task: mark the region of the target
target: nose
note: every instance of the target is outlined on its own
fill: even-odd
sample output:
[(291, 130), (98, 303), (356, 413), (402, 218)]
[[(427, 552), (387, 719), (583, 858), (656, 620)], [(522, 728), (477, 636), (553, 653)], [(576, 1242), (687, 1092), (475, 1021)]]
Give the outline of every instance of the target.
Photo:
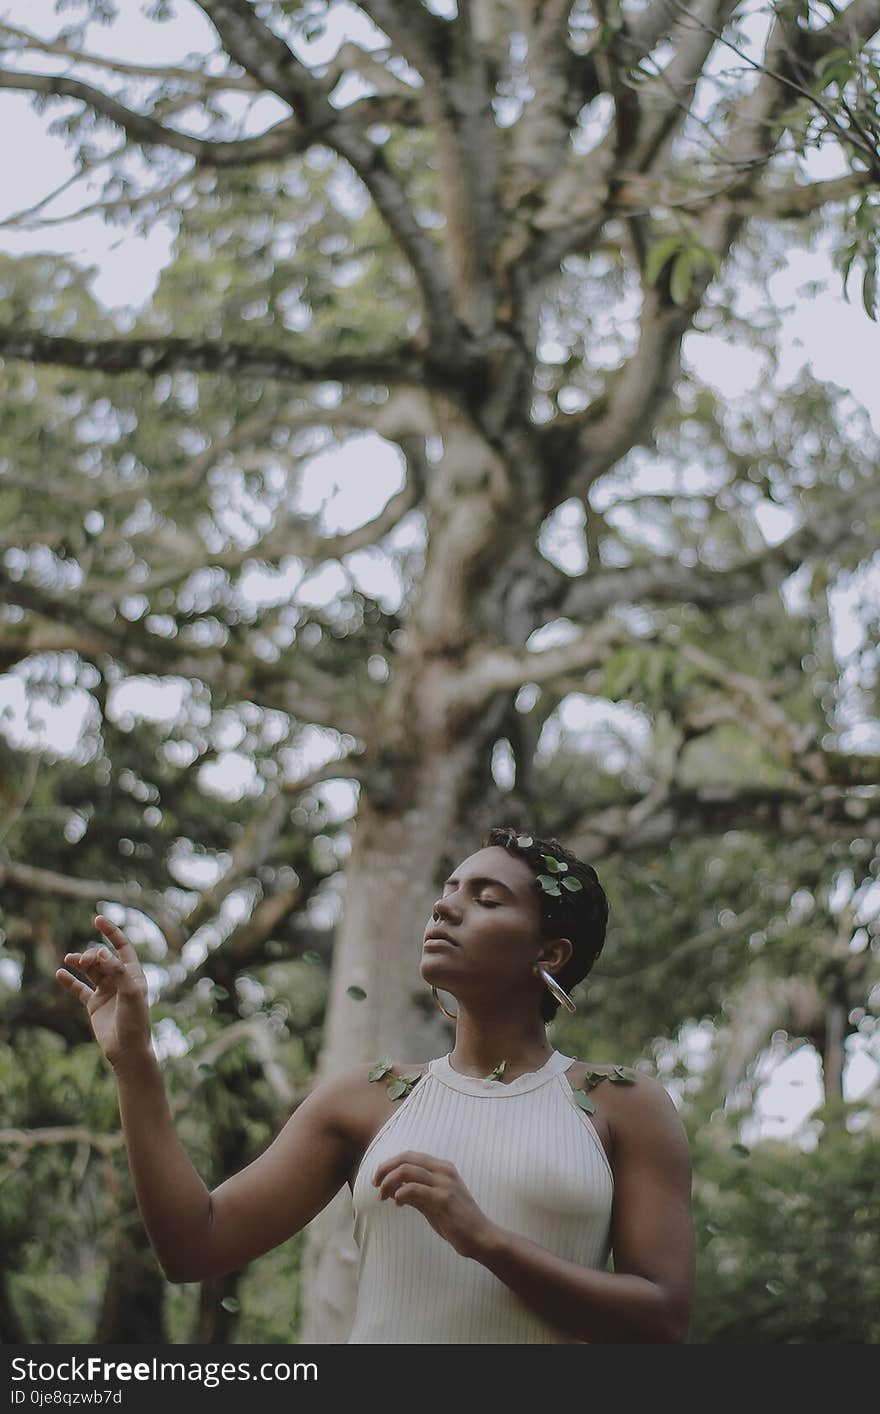
[(455, 917), (454, 911), (450, 908), (448, 899), (441, 896), (435, 903), (432, 910), (432, 921), (439, 922), (445, 919), (451, 919)]

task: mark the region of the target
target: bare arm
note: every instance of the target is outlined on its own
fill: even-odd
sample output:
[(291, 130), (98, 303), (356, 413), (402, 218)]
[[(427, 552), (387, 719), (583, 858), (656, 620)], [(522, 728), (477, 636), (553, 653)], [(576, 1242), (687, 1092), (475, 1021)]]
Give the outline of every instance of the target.
[(56, 974), (60, 982), (87, 1007), (94, 1035), (115, 1072), (122, 1127), (137, 1201), (151, 1244), (168, 1281), (197, 1281), (238, 1268), (291, 1237), (321, 1211), (345, 1182), (354, 1156), (347, 1118), (359, 1085), (366, 1082), (367, 1066), (347, 1071), (322, 1083), (300, 1104), (272, 1144), (253, 1163), (209, 1193), (177, 1138), (156, 1056), (151, 1046), (146, 981), (134, 949), (118, 928), (102, 918), (97, 923), (113, 950), (91, 948), (82, 954), (68, 954), (65, 960), (89, 978), (89, 986), (64, 969)]
[(612, 1217), (614, 1273), (590, 1269), (564, 1259), (521, 1236), (490, 1225), (473, 1256), (516, 1293), (528, 1307), (566, 1333), (589, 1343), (683, 1343), (687, 1336), (695, 1275), (694, 1235), (691, 1213), (691, 1161), (686, 1136), (671, 1098), (659, 1083), (642, 1076), (632, 1087), (621, 1087), (615, 1096), (615, 1193)]

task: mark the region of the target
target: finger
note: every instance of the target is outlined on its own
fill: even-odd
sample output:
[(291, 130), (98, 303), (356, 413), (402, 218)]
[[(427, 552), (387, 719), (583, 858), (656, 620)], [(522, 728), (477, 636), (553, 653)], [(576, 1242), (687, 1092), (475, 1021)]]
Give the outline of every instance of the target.
[(435, 1175), (423, 1166), (412, 1164), (405, 1164), (394, 1170), (378, 1184), (380, 1201), (395, 1194), (398, 1189), (408, 1181), (416, 1180), (430, 1187)]
[(79, 954), (69, 954), (65, 956), (65, 962), (70, 959), (71, 965), (85, 973), (95, 970), (99, 965), (102, 954), (106, 955), (106, 950), (98, 947), (91, 947)]
[(104, 981), (111, 980), (117, 985), (128, 977), (124, 964), (106, 948), (99, 947), (88, 950), (81, 956), (79, 962), (74, 965), (96, 986)]
[(94, 920), (95, 925), (104, 937), (124, 963), (137, 963), (138, 959), (134, 947), (119, 928), (103, 915), (97, 915)]
[(384, 1161), (377, 1167), (374, 1177), (374, 1184), (377, 1177), (382, 1176), (400, 1164), (407, 1162), (414, 1162), (425, 1168), (431, 1168), (443, 1162), (430, 1155), (415, 1151), (402, 1151), (402, 1152)]
[(429, 1187), (416, 1182), (407, 1182), (394, 1194), (394, 1201), (398, 1206), (409, 1205), (422, 1209), (429, 1202), (432, 1195)]
[(75, 998), (85, 1005), (93, 994), (94, 989), (86, 983), (79, 980), (70, 973), (63, 969), (58, 969), (55, 974), (56, 978), (66, 990), (72, 994)]

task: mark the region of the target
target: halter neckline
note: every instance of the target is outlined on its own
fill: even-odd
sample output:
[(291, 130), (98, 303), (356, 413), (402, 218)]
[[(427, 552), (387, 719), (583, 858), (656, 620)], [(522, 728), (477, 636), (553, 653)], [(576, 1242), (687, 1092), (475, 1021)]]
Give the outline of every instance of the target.
[(450, 1054), (430, 1061), (428, 1071), (450, 1088), (473, 1095), (499, 1097), (525, 1093), (539, 1087), (574, 1064), (574, 1059), (555, 1050), (543, 1066), (536, 1070), (524, 1073), (509, 1082), (473, 1076), (459, 1072), (451, 1065)]

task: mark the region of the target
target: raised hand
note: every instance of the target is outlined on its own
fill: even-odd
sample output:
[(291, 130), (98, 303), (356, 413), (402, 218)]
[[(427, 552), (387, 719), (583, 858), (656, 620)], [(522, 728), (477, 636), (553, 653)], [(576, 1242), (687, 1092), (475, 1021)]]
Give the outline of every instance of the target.
[(65, 968), (58, 969), (55, 975), (60, 984), (86, 1007), (93, 1033), (102, 1052), (114, 1068), (129, 1058), (139, 1059), (151, 1050), (147, 980), (133, 947), (119, 928), (102, 915), (95, 917), (95, 925), (109, 945), (109, 949), (96, 945), (80, 953), (67, 953), (63, 962), (84, 974), (89, 982), (83, 982)]

